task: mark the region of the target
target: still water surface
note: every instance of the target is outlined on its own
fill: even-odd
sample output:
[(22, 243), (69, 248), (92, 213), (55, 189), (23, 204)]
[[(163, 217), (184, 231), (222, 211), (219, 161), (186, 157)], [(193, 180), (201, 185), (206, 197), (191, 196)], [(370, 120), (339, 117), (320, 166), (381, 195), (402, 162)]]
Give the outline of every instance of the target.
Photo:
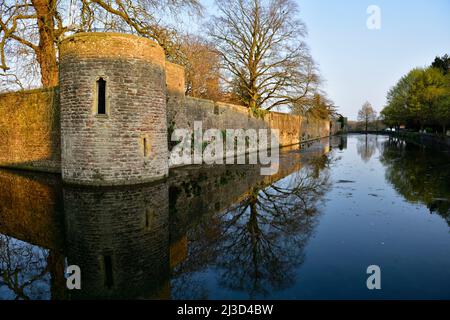
[[(58, 176), (5, 170), (0, 170), (0, 299), (106, 299), (110, 298), (189, 299), (380, 299), (429, 298), (450, 299), (450, 155), (424, 148), (393, 138), (369, 135), (351, 135), (321, 140), (301, 149), (291, 148), (281, 153), (279, 174), (263, 178), (258, 167), (249, 165), (188, 167), (173, 170), (166, 182), (130, 188), (80, 188), (63, 186)], [(82, 290), (72, 291), (65, 290), (65, 266), (75, 264), (81, 267), (82, 273)], [(369, 291), (366, 286), (368, 265), (378, 265), (382, 269), (381, 290)]]

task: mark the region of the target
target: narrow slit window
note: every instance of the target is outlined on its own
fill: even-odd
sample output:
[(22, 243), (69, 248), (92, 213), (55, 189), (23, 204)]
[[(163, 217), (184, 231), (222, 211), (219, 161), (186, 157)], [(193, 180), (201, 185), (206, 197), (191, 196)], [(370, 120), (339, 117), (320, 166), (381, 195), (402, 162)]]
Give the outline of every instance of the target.
[(97, 113), (100, 114), (106, 114), (106, 81), (102, 78), (101, 78), (97, 80), (97, 91), (98, 95), (97, 100)]
[(148, 147), (147, 138), (143, 138), (143, 147), (144, 157), (147, 157), (148, 155)]
[(105, 255), (104, 257), (104, 261), (105, 281), (105, 286), (110, 289), (114, 285), (113, 276), (112, 260), (111, 256), (107, 255)]

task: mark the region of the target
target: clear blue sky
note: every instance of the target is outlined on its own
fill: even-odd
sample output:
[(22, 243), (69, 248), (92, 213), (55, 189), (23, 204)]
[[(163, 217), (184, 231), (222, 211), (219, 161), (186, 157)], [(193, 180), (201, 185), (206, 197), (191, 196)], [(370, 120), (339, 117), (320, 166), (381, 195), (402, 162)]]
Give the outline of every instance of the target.
[[(325, 80), (324, 89), (339, 108), (340, 112), (352, 119), (356, 119), (358, 109), (368, 99), (378, 112), (382, 109), (388, 89), (403, 75), (416, 66), (428, 66), (436, 55), (450, 54), (450, 0), (340, 0), (296, 0), (300, 8), (300, 18), (306, 23), (308, 30), (307, 42)], [(377, 5), (381, 10), (381, 30), (369, 30), (365, 24), (369, 16), (366, 12), (368, 5)], [(203, 0), (202, 3), (210, 14), (214, 12), (214, 0)]]

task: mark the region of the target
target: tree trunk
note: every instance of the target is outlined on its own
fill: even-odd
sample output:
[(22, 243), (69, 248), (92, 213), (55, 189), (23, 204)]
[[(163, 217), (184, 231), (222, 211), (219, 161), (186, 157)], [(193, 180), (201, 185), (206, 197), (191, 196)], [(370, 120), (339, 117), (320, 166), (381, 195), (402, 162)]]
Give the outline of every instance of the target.
[(56, 55), (55, 40), (55, 25), (54, 16), (56, 13), (56, 0), (32, 0), (33, 7), (35, 8), (37, 16), (37, 21), (39, 36), (39, 42), (37, 50), (35, 51), (38, 63), (39, 63), (41, 74), (41, 82), (44, 87), (56, 86), (58, 83), (58, 67)]

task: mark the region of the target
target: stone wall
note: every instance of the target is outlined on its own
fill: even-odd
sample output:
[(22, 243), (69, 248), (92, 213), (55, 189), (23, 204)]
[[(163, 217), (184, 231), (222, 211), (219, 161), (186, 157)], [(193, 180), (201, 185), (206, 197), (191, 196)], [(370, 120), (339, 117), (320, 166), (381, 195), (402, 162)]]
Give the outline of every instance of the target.
[(184, 68), (180, 66), (166, 61), (165, 67), (167, 95), (166, 99), (167, 103), (167, 127), (170, 128), (176, 124), (181, 127), (187, 126), (185, 96), (185, 83)]
[[(190, 97), (185, 97), (184, 107), (175, 111), (169, 109), (174, 108), (179, 108), (180, 104), (174, 104), (168, 105), (168, 116), (178, 112), (177, 118), (173, 117), (169, 118), (169, 122), (174, 124), (174, 128), (193, 128), (194, 121), (202, 121), (202, 127), (204, 130), (212, 128), (216, 128), (220, 130), (229, 129), (270, 129), (268, 128), (278, 129), (280, 133), (280, 146), (287, 146), (300, 143), (307, 140), (316, 139), (330, 135), (330, 121), (326, 119), (304, 118), (300, 116), (276, 112), (267, 112), (263, 118), (253, 116), (245, 107), (237, 105)], [(185, 111), (184, 117), (179, 115)]]
[(302, 118), (301, 128), (302, 126), (301, 135), (301, 140), (304, 141), (315, 139), (330, 135), (330, 121), (328, 120), (319, 119), (311, 117)]
[(166, 63), (166, 81), (168, 90), (167, 105), (167, 121), (170, 131), (177, 128), (182, 129), (193, 129), (194, 121), (202, 121), (202, 129), (205, 130), (213, 128), (221, 130), (230, 129), (278, 129), (280, 134), (280, 146), (287, 146), (302, 143), (300, 142), (316, 139), (330, 135), (330, 120), (326, 119), (309, 118), (278, 112), (267, 112), (264, 116), (260, 117), (255, 116), (249, 112), (247, 108), (238, 105), (191, 97), (184, 97), (184, 69), (177, 65)]
[[(81, 33), (64, 39), (60, 44), (60, 88), (56, 89), (25, 91), (0, 95), (0, 166), (6, 166), (62, 173), (63, 180), (68, 183), (98, 185), (137, 184), (162, 178), (168, 175), (168, 137), (175, 128), (193, 128), (194, 121), (202, 121), (204, 131), (210, 128), (225, 129), (280, 129), (280, 146), (288, 146), (330, 135), (330, 121), (326, 119), (311, 119), (278, 112), (268, 112), (262, 117), (254, 117), (246, 107), (185, 96), (185, 80), (183, 67), (167, 62), (162, 48), (150, 40), (131, 35), (111, 33)], [(106, 114), (98, 114), (96, 109), (98, 92), (97, 81), (101, 78), (106, 81)]]
[(43, 89), (39, 90), (22, 91), (0, 95), (0, 166), (9, 167), (13, 167), (36, 170), (42, 170), (52, 172), (59, 172), (61, 164), (60, 131), (60, 110), (58, 100), (58, 94), (56, 89)]

